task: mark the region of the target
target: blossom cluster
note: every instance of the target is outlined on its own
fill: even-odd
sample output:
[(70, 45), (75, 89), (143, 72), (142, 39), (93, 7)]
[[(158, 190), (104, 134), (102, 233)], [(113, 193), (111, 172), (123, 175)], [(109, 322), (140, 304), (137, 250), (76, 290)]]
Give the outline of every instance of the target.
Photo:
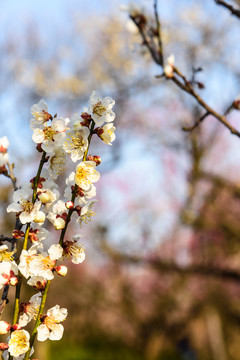
[[(101, 162), (101, 157), (88, 155), (89, 146), (94, 134), (110, 146), (115, 139), (115, 128), (113, 124), (115, 115), (112, 109), (116, 101), (109, 97), (102, 98), (94, 90), (89, 101), (89, 106), (80, 114), (74, 114), (70, 119), (49, 114), (47, 103), (43, 100), (32, 106), (30, 126), (33, 132), (32, 139), (36, 144), (36, 148), (42, 156), (36, 176), (28, 182), (23, 183), (13, 194), (13, 201), (7, 208), (8, 213), (15, 212), (18, 226), (12, 231), (12, 246), (11, 250), (7, 245), (0, 244), (0, 288), (14, 286), (20, 293), (20, 288), (24, 282), (36, 292), (27, 302), (21, 302), (19, 307), (16, 296), (12, 325), (4, 321), (0, 321), (0, 334), (10, 334), (6, 343), (0, 343), (0, 350), (4, 351), (3, 355), (7, 358), (26, 359), (33, 353), (32, 344), (36, 336), (38, 341), (53, 340), (61, 340), (64, 329), (61, 323), (67, 318), (67, 309), (55, 305), (44, 314), (43, 312), (50, 281), (54, 279), (55, 273), (61, 276), (67, 275), (67, 268), (63, 260), (69, 260), (76, 264), (82, 263), (85, 258), (85, 249), (82, 243), (82, 234), (76, 234), (70, 239), (65, 238), (70, 220), (80, 225), (89, 222), (94, 214), (94, 208), (96, 192), (95, 184), (100, 178), (100, 173), (95, 169)], [(69, 173), (65, 179), (66, 186), (62, 195), (55, 179), (64, 171), (68, 156), (74, 164), (76, 170)], [(7, 170), (5, 166), (8, 160), (7, 150), (9, 143), (7, 138), (0, 138), (0, 167)], [(43, 227), (47, 222), (51, 223), (54, 230), (59, 231), (59, 243), (50, 244), (50, 232)], [(32, 320), (36, 321), (32, 336), (25, 328)], [(20, 256), (16, 256), (17, 245), (23, 244), (20, 250)]]

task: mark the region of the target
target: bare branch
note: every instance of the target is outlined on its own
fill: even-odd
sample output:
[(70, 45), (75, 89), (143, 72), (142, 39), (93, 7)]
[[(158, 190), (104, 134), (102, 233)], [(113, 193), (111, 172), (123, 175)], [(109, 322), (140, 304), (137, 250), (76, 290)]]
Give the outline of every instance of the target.
[(209, 114), (208, 112), (207, 112), (203, 114), (196, 122), (193, 126), (189, 127), (182, 127), (182, 130), (187, 132), (191, 132), (198, 127)]
[(215, 0), (216, 4), (222, 6), (226, 8), (230, 11), (232, 15), (234, 15), (239, 18), (240, 18), (240, 10), (236, 9), (231, 5), (222, 0)]
[(158, 14), (157, 5), (158, 7), (158, 0), (154, 0), (154, 11), (157, 29), (157, 35), (159, 51), (160, 62), (163, 67), (164, 65), (163, 47), (162, 41), (161, 32), (161, 26)]

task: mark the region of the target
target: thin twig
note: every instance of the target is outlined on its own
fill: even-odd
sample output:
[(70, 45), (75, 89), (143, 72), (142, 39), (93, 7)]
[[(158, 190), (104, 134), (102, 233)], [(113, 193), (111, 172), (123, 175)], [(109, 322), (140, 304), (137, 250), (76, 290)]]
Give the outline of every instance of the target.
[(160, 59), (159, 60), (162, 66), (164, 66), (163, 46), (162, 42), (161, 31), (161, 26), (158, 13), (158, 8), (157, 10), (158, 4), (158, 0), (154, 0), (154, 11), (155, 17), (157, 28), (157, 35), (159, 51), (159, 55)]
[(197, 120), (193, 126), (189, 127), (182, 127), (182, 130), (187, 132), (191, 132), (198, 127), (209, 114), (207, 111), (206, 113), (205, 113)]
[(232, 15), (234, 15), (239, 18), (240, 18), (240, 10), (236, 9), (231, 5), (222, 0), (215, 0), (216, 4), (217, 4), (226, 8), (230, 11)]

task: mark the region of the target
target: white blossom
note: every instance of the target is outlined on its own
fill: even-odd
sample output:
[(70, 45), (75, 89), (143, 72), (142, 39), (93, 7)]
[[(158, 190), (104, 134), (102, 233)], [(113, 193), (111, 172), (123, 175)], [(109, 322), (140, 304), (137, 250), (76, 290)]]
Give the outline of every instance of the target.
[[(78, 189), (76, 193), (75, 204), (78, 205), (82, 206), (88, 203), (89, 200), (96, 196), (96, 188), (94, 184), (90, 184), (89, 188), (87, 190), (83, 190), (80, 188)], [(71, 199), (72, 193), (72, 189), (74, 189), (75, 181), (75, 172), (71, 172), (67, 179), (66, 180), (67, 187), (65, 189), (64, 193), (64, 197), (67, 199)]]
[(113, 106), (114, 106), (115, 102), (111, 97), (108, 97), (102, 98), (97, 92), (93, 91), (89, 101), (89, 105), (88, 112), (91, 114), (92, 118), (98, 127), (102, 125), (103, 125), (104, 122), (112, 122), (115, 118), (115, 114), (112, 110)]
[(30, 337), (30, 334), (25, 330), (16, 330), (12, 332), (8, 345), (9, 343), (9, 349), (8, 349), (11, 356), (17, 357), (21, 355), (26, 353), (29, 349), (30, 345), (29, 341)]
[(102, 127), (101, 127), (97, 133), (98, 135), (103, 141), (105, 143), (108, 145), (113, 145), (110, 143), (114, 141), (116, 137), (114, 132), (116, 128), (113, 125), (113, 123), (109, 123), (107, 124), (106, 124)]
[(18, 324), (22, 327), (26, 326), (31, 320), (37, 316), (41, 302), (42, 295), (40, 291), (39, 293), (33, 295), (29, 301), (28, 303), (22, 304), (21, 303), (21, 308), (23, 313), (19, 318)]
[(0, 289), (5, 285), (9, 284), (14, 286), (17, 282), (18, 269), (17, 265), (14, 261), (10, 262), (6, 261), (2, 261), (0, 264)]
[(83, 262), (85, 259), (85, 249), (83, 245), (80, 240), (82, 236), (83, 235), (76, 235), (73, 237), (73, 241), (65, 241), (63, 244), (63, 257), (67, 257), (66, 258), (71, 260), (74, 264), (78, 264)]
[(8, 206), (7, 208), (7, 212), (14, 212), (19, 213), (19, 218), (22, 224), (30, 223), (31, 222), (35, 220), (38, 216), (38, 212), (40, 211), (41, 203), (40, 201), (36, 201), (34, 205), (32, 202), (32, 192), (30, 188), (25, 187), (23, 188), (15, 191), (13, 195), (13, 203)]
[(67, 124), (69, 120), (68, 119), (58, 118), (54, 118), (51, 123), (51, 125), (43, 127), (44, 128), (38, 128), (34, 129), (33, 133), (32, 138), (35, 143), (41, 143), (41, 147), (46, 153), (50, 154), (54, 153), (55, 148), (61, 145), (62, 145), (63, 142), (66, 135), (65, 133), (67, 129)]
[(42, 277), (47, 280), (51, 280), (54, 278), (53, 271), (52, 271), (55, 265), (57, 260), (62, 256), (62, 250), (59, 249), (60, 245), (53, 245), (49, 248), (48, 253), (45, 252), (37, 253), (38, 247), (34, 245), (27, 251), (23, 249), (20, 258), (20, 262), (18, 268), (21, 272), (24, 277), (27, 278), (37, 276)]
[(42, 127), (43, 128), (45, 123), (48, 122), (51, 117), (51, 116), (48, 112), (48, 107), (46, 103), (42, 98), (38, 103), (34, 104), (31, 108), (31, 113), (33, 117), (30, 122), (30, 126), (33, 131), (36, 128)]
[(81, 126), (79, 122), (76, 123), (75, 117), (74, 116), (71, 120), (72, 129), (68, 131), (67, 130), (66, 138), (65, 143), (64, 141), (63, 147), (66, 152), (71, 154), (71, 158), (73, 162), (75, 162), (82, 159), (83, 156), (88, 146), (88, 137), (90, 132), (88, 128), (85, 126)]
[(100, 174), (96, 169), (95, 171), (96, 163), (93, 161), (84, 161), (79, 164), (78, 164), (76, 168), (75, 179), (76, 184), (82, 189), (85, 190), (89, 190), (92, 183), (97, 182), (100, 178)]
[(62, 337), (64, 329), (62, 324), (59, 323), (63, 321), (66, 319), (67, 315), (67, 309), (65, 308), (60, 308), (58, 304), (47, 311), (47, 315), (44, 317), (44, 321), (43, 322), (37, 329), (38, 333), (37, 338), (40, 341), (44, 341), (49, 338), (51, 340), (60, 340)]
[(63, 200), (59, 200), (53, 205), (52, 209), (53, 210), (49, 212), (47, 216), (47, 219), (52, 223), (56, 230), (60, 230), (64, 228), (66, 223), (65, 220), (67, 216), (67, 209)]

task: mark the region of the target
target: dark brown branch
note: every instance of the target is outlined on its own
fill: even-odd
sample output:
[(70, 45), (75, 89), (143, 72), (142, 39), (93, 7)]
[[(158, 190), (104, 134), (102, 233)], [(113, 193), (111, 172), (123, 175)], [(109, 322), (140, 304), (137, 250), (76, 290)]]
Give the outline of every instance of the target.
[(164, 66), (163, 46), (162, 42), (161, 31), (161, 26), (158, 14), (157, 5), (158, 7), (158, 0), (154, 0), (154, 11), (156, 23), (157, 35), (159, 51), (159, 60), (162, 66)]
[[(199, 105), (203, 107), (206, 111), (206, 113), (211, 114), (227, 128), (229, 129), (231, 133), (239, 137), (240, 137), (240, 132), (235, 129), (226, 119), (225, 115), (230, 112), (231, 108), (230, 107), (224, 116), (218, 113), (207, 104), (195, 91), (193, 86), (178, 69), (174, 66), (174, 72), (177, 76), (173, 75), (172, 77), (168, 79), (173, 81), (179, 88), (190, 95), (195, 98)], [(132, 15), (130, 17), (137, 27), (142, 38), (144, 44), (147, 48), (154, 62), (162, 67), (163, 63), (163, 57), (161, 60), (159, 57), (159, 51), (156, 50), (153, 44), (149, 41), (145, 32), (145, 26), (142, 26)], [(156, 14), (157, 8), (157, 1), (155, 0), (154, 5), (154, 10)], [(160, 24), (158, 14), (156, 21)], [(198, 126), (199, 124), (195, 125)], [(160, 31), (160, 26), (159, 29)]]
[(215, 0), (216, 4), (224, 7), (230, 11), (232, 15), (236, 16), (236, 17), (240, 18), (240, 10), (236, 9), (231, 5), (222, 0)]
[(189, 94), (197, 100), (198, 104), (202, 106), (208, 113), (212, 115), (220, 121), (223, 125), (229, 129), (231, 133), (239, 137), (240, 137), (240, 132), (237, 131), (226, 119), (224, 115), (221, 115), (211, 108), (195, 91), (192, 86), (180, 72), (177, 68), (174, 68), (175, 73), (181, 77), (181, 78), (184, 82), (184, 85), (175, 75), (171, 78), (173, 82), (181, 88), (181, 89)]
[(161, 62), (158, 56), (155, 51), (156, 50), (152, 48), (148, 40), (142, 27), (143, 26), (140, 26), (133, 16), (130, 16), (131, 19), (135, 24), (138, 28), (143, 41), (143, 45), (145, 45), (150, 53), (153, 59), (158, 65), (162, 66)]

